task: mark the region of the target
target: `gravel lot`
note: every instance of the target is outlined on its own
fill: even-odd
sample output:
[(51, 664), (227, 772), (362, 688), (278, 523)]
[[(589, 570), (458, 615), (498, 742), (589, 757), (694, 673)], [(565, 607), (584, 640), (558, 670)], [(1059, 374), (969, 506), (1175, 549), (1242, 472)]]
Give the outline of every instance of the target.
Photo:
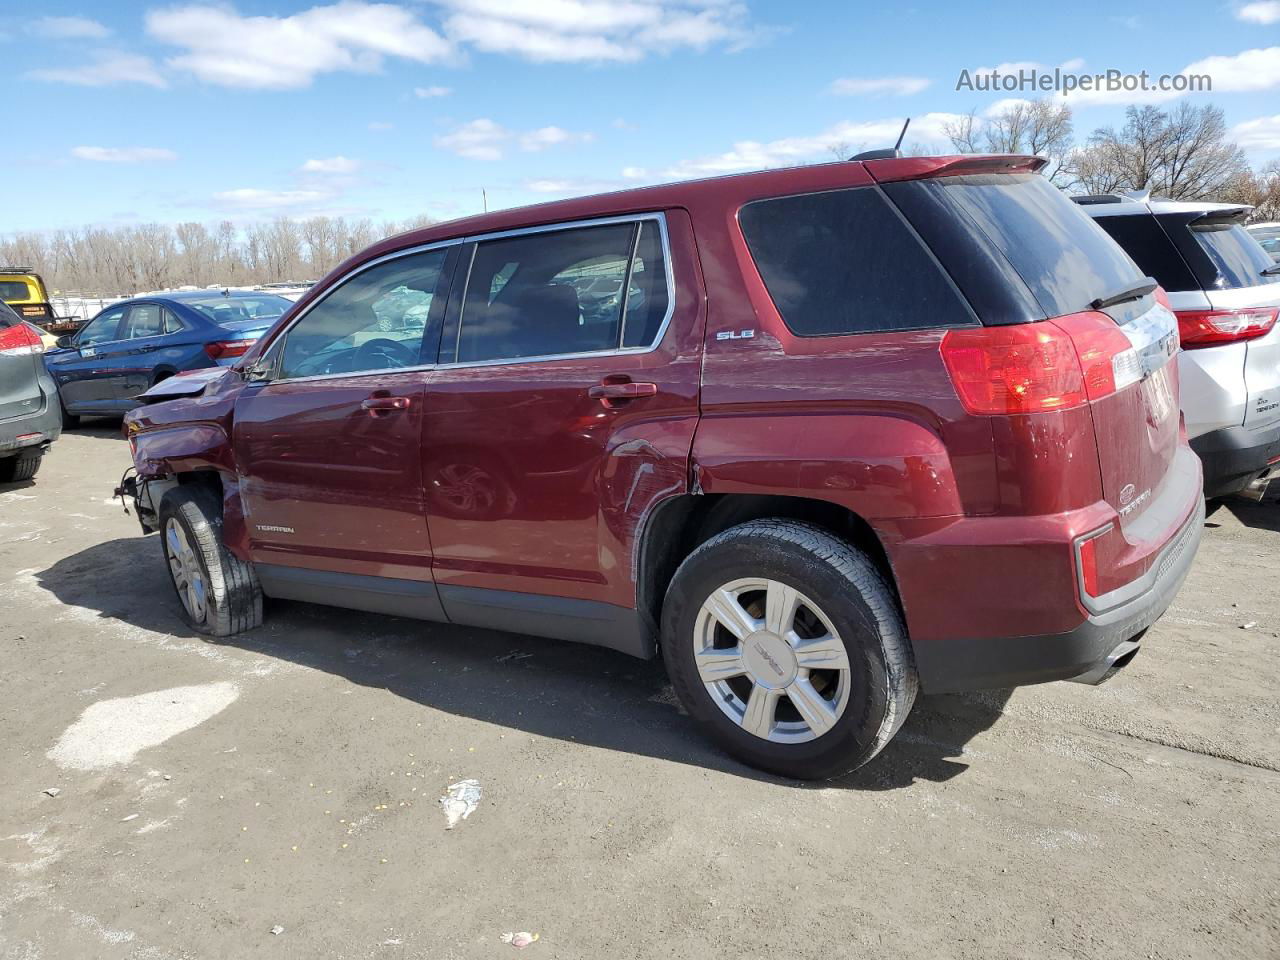
[[(271, 604), (264, 628), (221, 644), (203, 641), (182, 627), (157, 544), (108, 498), (129, 457), (116, 424), (93, 422), (58, 441), (35, 483), (0, 489), (0, 958), (307, 958), (653, 957), (1280, 957), (1280, 507), (1239, 502), (1214, 513), (1189, 583), (1129, 669), (1101, 688), (1059, 684), (979, 695), (923, 698), (888, 751), (852, 779), (813, 787), (761, 776), (715, 753), (677, 711), (659, 666), (569, 644), (287, 603)], [(449, 831), (438, 800), (453, 779), (476, 778), (484, 795), (473, 815)], [(541, 935), (523, 952), (499, 939), (518, 930)]]

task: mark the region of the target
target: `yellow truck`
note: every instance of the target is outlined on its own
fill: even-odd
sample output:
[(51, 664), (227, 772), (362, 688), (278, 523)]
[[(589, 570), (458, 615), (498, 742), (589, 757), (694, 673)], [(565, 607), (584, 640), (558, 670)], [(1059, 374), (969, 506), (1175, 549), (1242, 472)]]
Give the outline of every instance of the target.
[(73, 332), (83, 323), (76, 318), (56, 318), (45, 285), (40, 275), (30, 268), (15, 267), (11, 268), (0, 268), (0, 299), (7, 303), (21, 318), (56, 336)]

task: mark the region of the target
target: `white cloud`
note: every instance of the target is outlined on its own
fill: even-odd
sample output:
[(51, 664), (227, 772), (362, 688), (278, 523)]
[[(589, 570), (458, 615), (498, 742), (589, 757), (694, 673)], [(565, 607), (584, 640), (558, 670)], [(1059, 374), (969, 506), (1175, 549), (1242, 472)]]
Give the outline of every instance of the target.
[(317, 75), (338, 71), (376, 73), (385, 57), (396, 57), (427, 64), (451, 55), (452, 45), (407, 9), (388, 4), (345, 0), (331, 5), (314, 7), (286, 17), (242, 16), (230, 7), (195, 5), (153, 10), (146, 15), (146, 31), (155, 39), (186, 51), (167, 60), (171, 67), (191, 73), (205, 83), (234, 87), (284, 89), (308, 87)]
[(213, 199), (217, 205), (242, 210), (270, 210), (303, 207), (331, 200), (332, 196), (331, 192), (320, 190), (272, 190), (252, 188), (241, 188), (215, 193)]
[(76, 16), (46, 16), (32, 21), (27, 28), (27, 32), (33, 35), (53, 39), (101, 39), (107, 37), (111, 32), (107, 27), (97, 21), (88, 18)]
[(394, 129), (394, 124), (384, 121), (372, 121), (367, 125), (369, 130), (373, 132), (385, 132)]
[(485, 161), (495, 161), (501, 159), (506, 148), (514, 143), (522, 150), (528, 152), (537, 152), (552, 146), (586, 142), (595, 138), (591, 133), (575, 133), (556, 126), (549, 126), (525, 132), (511, 131), (487, 118), (481, 118), (464, 124), (448, 134), (436, 138), (436, 145), (466, 158)]
[(95, 146), (77, 146), (70, 151), (72, 156), (86, 161), (122, 164), (139, 164), (155, 162), (169, 162), (177, 159), (177, 154), (170, 149), (146, 147), (132, 147), (118, 148)]
[(413, 91), (415, 97), (422, 99), (426, 99), (439, 98), (449, 96), (452, 92), (452, 88), (444, 86), (429, 86), (427, 87), (415, 87)]
[(633, 166), (627, 166), (622, 169), (621, 174), (623, 178), (630, 180), (639, 180), (647, 178), (649, 176), (647, 169)]
[(594, 135), (586, 132), (580, 133), (571, 132), (557, 126), (548, 126), (520, 134), (518, 138), (520, 148), (527, 152), (538, 152), (549, 147), (554, 146), (575, 143), (589, 142), (594, 139)]
[(139, 84), (160, 88), (168, 84), (148, 57), (115, 51), (97, 51), (90, 55), (90, 62), (83, 65), (40, 69), (29, 71), (25, 76), (31, 79), (48, 82), (93, 87), (123, 84)]
[(1280, 22), (1280, 0), (1262, 0), (1262, 2), (1253, 2), (1247, 4), (1236, 11), (1236, 17), (1242, 21), (1265, 25), (1274, 24)]
[(300, 167), (300, 172), (311, 174), (331, 174), (342, 175), (355, 173), (360, 167), (360, 161), (340, 155), (328, 158), (309, 159)]
[(483, 52), (513, 54), (534, 61), (578, 62), (583, 61), (636, 61), (651, 53), (669, 53), (682, 47), (701, 51), (718, 44), (740, 49), (752, 40), (745, 4), (731, 0), (434, 0), (448, 11), (443, 26), (449, 38)]
[(1270, 89), (1280, 85), (1280, 45), (1275, 47), (1247, 50), (1233, 56), (1213, 56), (1191, 63), (1181, 72), (1185, 74), (1208, 74), (1212, 79), (1212, 93), (1217, 94), (1227, 92), (1246, 92)]
[(1265, 150), (1280, 150), (1280, 114), (1258, 118), (1238, 124), (1231, 129), (1231, 136), (1239, 145), (1248, 149)]
[(1000, 115), (1011, 109), (1021, 106), (1023, 107), (1031, 105), (1031, 101), (1023, 98), (1005, 98), (996, 101), (983, 110), (983, 116), (988, 117), (995, 117)]
[[(743, 141), (735, 143), (732, 149), (721, 154), (682, 163), (668, 170), (666, 175), (678, 178), (727, 174), (757, 169), (802, 163), (818, 159), (833, 159), (830, 154), (831, 148), (838, 145), (854, 148), (891, 146), (897, 140), (902, 128), (901, 118), (859, 123), (842, 122), (814, 135), (784, 138), (767, 142)], [(947, 142), (943, 128), (945, 124), (963, 119), (960, 115), (947, 113), (931, 113), (912, 118), (908, 134), (912, 142), (943, 144)]]
[(932, 83), (927, 77), (899, 75), (901, 76), (858, 77), (839, 78), (830, 85), (830, 92), (838, 95), (861, 96), (904, 96), (922, 92)]

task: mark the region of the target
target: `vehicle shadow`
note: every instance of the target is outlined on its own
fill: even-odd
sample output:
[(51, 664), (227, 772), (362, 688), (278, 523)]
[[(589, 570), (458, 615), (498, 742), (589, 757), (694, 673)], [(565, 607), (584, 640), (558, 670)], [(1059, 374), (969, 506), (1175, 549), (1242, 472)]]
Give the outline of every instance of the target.
[[(795, 783), (760, 773), (731, 759), (701, 737), (691, 720), (681, 715), (660, 661), (643, 662), (609, 650), (554, 640), (410, 620), (293, 602), (269, 602), (266, 625), (245, 634), (213, 642), (194, 633), (182, 622), (156, 537), (137, 537), (101, 543), (60, 560), (36, 574), (38, 583), (64, 604), (94, 611), (102, 618), (173, 636), (199, 639), (329, 672), (361, 685), (384, 689), (424, 706), (538, 735), (704, 767), (768, 782)], [(963, 750), (969, 739), (996, 723), (1011, 692), (993, 691), (984, 694), (921, 697), (896, 738), (873, 763), (849, 776), (815, 786), (863, 790), (890, 790), (909, 786), (917, 780), (946, 781), (967, 769)]]
[(1231, 514), (1245, 526), (1255, 529), (1273, 531), (1280, 531), (1280, 501), (1274, 500), (1259, 502), (1242, 497), (1234, 497), (1223, 501), (1222, 508)]

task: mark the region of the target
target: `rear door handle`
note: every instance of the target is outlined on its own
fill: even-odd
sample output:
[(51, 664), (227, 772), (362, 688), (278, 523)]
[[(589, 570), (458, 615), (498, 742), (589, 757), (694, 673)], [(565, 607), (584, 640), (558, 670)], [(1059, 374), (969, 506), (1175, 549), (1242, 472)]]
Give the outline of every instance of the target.
[(368, 412), (371, 417), (379, 417), (388, 415), (392, 412), (407, 409), (411, 402), (409, 397), (375, 396), (362, 400), (361, 407)]
[(588, 391), (588, 396), (593, 399), (600, 399), (607, 407), (613, 402), (630, 400), (642, 397), (653, 396), (657, 394), (657, 384), (650, 382), (605, 382), (591, 386)]

